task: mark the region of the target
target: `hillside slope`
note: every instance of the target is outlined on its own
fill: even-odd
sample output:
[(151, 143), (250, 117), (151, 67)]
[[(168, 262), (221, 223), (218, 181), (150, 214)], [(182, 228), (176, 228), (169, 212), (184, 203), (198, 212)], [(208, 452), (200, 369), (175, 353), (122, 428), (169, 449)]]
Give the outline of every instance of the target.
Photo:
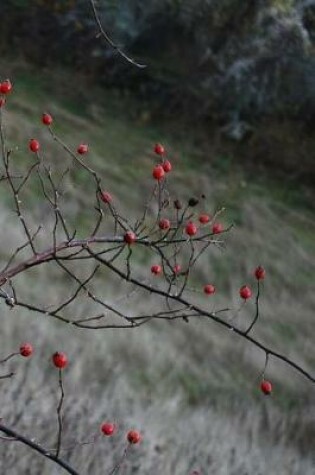
[[(32, 340), (36, 346), (36, 356), (27, 366), (26, 379), (20, 374), (6, 386), (2, 395), (2, 414), (23, 431), (40, 440), (54, 441), (57, 380), (50, 372), (47, 356), (57, 347), (66, 350), (72, 362), (66, 377), (66, 433), (69, 440), (83, 440), (95, 431), (104, 418), (114, 419), (124, 427), (131, 425), (143, 430), (145, 440), (138, 454), (136, 449), (126, 464), (125, 473), (188, 475), (193, 468), (200, 469), (202, 474), (283, 474), (310, 475), (314, 473), (314, 386), (277, 361), (270, 360), (268, 375), (274, 382), (274, 396), (263, 398), (257, 389), (265, 355), (211, 322), (154, 323), (131, 331), (80, 331), (25, 310), (3, 308), (1, 315), (2, 341), (1, 353), (5, 355), (22, 340)], [(159, 140), (164, 142), (173, 161), (174, 170), (170, 186), (173, 195), (184, 200), (202, 193), (206, 194), (205, 209), (210, 212), (225, 206), (224, 223), (236, 225), (229, 236), (224, 252), (214, 250), (197, 268), (192, 284), (197, 289), (211, 278), (219, 289), (216, 304), (239, 306), (238, 289), (245, 282), (253, 283), (252, 270), (260, 263), (267, 269), (267, 277), (263, 287), (261, 318), (254, 332), (263, 341), (294, 359), (312, 372), (315, 365), (314, 339), (315, 281), (315, 215), (310, 208), (305, 210), (280, 196), (287, 196), (287, 185), (249, 180), (242, 170), (230, 167), (212, 168), (202, 160), (191, 131), (184, 142), (178, 142), (167, 129), (134, 121), (108, 98), (108, 107), (102, 107), (91, 97), (89, 106), (80, 111), (80, 98), (76, 101), (61, 100), (47, 93), (46, 86), (18, 73), (14, 79), (15, 89), (4, 116), (9, 143), (16, 149), (17, 168), (27, 159), (27, 144), (30, 137), (39, 137), (48, 161), (63, 160), (40, 123), (41, 112), (48, 109), (55, 117), (56, 129), (65, 142), (73, 146), (82, 141), (90, 143), (89, 163), (99, 170), (122, 211), (132, 217), (140, 214), (144, 191), (149, 193), (151, 188), (152, 144)], [(96, 475), (107, 472), (122, 449), (121, 443), (99, 441), (91, 448), (81, 447), (64, 455), (85, 473)], [(3, 470), (6, 475), (24, 473), (44, 475), (58, 473), (43, 460), (35, 458), (26, 450), (12, 444), (0, 447)], [(44, 296), (48, 304), (59, 299), (65, 285), (44, 266), (39, 273), (31, 272), (18, 280), (21, 291), (36, 301)], [(83, 236), (93, 200), (83, 176), (77, 174), (69, 186), (68, 214)], [(18, 241), (18, 224), (13, 217), (6, 191), (2, 186), (0, 254), (2, 262)], [(31, 188), (23, 203), (30, 219), (48, 226), (37, 188)], [(123, 296), (123, 290), (105, 277), (98, 280), (98, 290), (112, 299)], [(136, 255), (134, 265), (140, 276), (147, 276), (151, 264), (145, 256)], [(254, 305), (249, 302), (238, 317), (240, 326), (248, 325), (254, 313)], [(139, 298), (131, 302), (140, 309), (149, 303)], [(13, 397), (18, 418), (11, 417)], [(78, 300), (77, 313), (86, 312)], [(152, 298), (151, 305), (158, 305)]]

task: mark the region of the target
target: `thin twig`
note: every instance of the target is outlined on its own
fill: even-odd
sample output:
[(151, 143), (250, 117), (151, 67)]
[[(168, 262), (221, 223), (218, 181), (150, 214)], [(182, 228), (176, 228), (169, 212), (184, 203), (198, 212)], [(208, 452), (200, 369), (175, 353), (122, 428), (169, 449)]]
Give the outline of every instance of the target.
[(257, 290), (255, 302), (255, 307), (256, 309), (255, 316), (252, 322), (249, 326), (247, 330), (245, 332), (246, 336), (249, 333), (256, 323), (259, 317), (259, 306), (260, 288), (260, 282), (258, 279), (257, 284)]
[(13, 377), (15, 374), (14, 372), (10, 372), (10, 373), (3, 375), (0, 376), (0, 380), (8, 379)]
[(89, 0), (90, 4), (92, 8), (94, 18), (99, 30), (99, 33), (111, 47), (113, 49), (128, 62), (137, 67), (142, 69), (146, 67), (146, 65), (137, 62), (129, 56), (115, 43), (113, 41), (106, 32), (103, 27), (101, 22), (95, 5), (95, 1), (93, 0)]
[[(129, 276), (121, 270), (116, 267), (99, 256), (95, 257), (95, 258), (109, 268), (123, 279), (142, 288), (151, 293), (154, 293), (158, 295), (163, 296), (168, 299), (190, 307), (193, 311), (197, 312), (201, 315), (212, 320), (243, 338), (265, 352), (269, 353), (269, 355), (286, 363), (308, 379), (314, 383), (315, 383), (315, 376), (314, 376), (294, 361), (282, 354), (273, 350), (237, 327), (222, 319), (215, 314), (208, 311), (196, 305), (192, 304), (182, 297), (170, 294), (160, 289), (151, 286), (133, 277)], [(89, 248), (89, 252), (93, 255), (93, 253)]]
[(57, 442), (56, 451), (56, 457), (58, 457), (60, 452), (62, 435), (63, 426), (62, 425), (62, 417), (61, 412), (65, 394), (64, 393), (63, 383), (62, 376), (62, 369), (59, 369), (59, 378), (58, 383), (59, 381), (60, 395), (60, 400), (57, 408), (58, 428)]
[(61, 459), (56, 455), (52, 454), (40, 445), (34, 442), (30, 439), (20, 434), (14, 430), (0, 423), (0, 431), (4, 433), (10, 437), (14, 438), (13, 441), (21, 442), (22, 443), (49, 459), (56, 463), (65, 470), (72, 475), (81, 475), (67, 463)]

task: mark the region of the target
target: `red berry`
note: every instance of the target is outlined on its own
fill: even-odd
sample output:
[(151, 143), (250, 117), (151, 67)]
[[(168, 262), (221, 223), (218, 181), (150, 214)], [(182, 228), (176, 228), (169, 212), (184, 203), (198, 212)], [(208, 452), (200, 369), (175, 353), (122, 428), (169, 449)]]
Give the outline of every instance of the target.
[(171, 225), (169, 220), (165, 218), (162, 218), (159, 222), (159, 228), (162, 230), (167, 230), (169, 229)]
[(87, 153), (88, 151), (88, 145), (86, 144), (80, 144), (77, 149), (78, 154), (82, 155)]
[(169, 160), (165, 160), (164, 162), (163, 160), (162, 166), (165, 173), (169, 173), (172, 169), (172, 165), (170, 161)]
[(116, 429), (116, 428), (115, 424), (111, 423), (103, 423), (101, 426), (101, 430), (104, 435), (109, 436), (113, 435), (115, 433)]
[(160, 165), (156, 165), (153, 170), (152, 174), (155, 180), (160, 180), (164, 177), (165, 173), (163, 167)]
[(210, 216), (206, 214), (201, 214), (199, 217), (199, 222), (202, 224), (207, 224), (210, 220)]
[(164, 155), (165, 151), (165, 150), (164, 146), (158, 143), (156, 144), (155, 144), (154, 148), (154, 152), (158, 155)]
[(132, 231), (128, 231), (124, 236), (124, 240), (127, 244), (131, 245), (132, 244), (136, 241), (136, 236)]
[(245, 285), (241, 287), (239, 293), (242, 299), (243, 298), (245, 300), (249, 299), (252, 295), (252, 292), (250, 288), (246, 285)]
[(0, 108), (4, 106), (6, 102), (5, 98), (0, 98)]
[(29, 148), (32, 152), (37, 153), (39, 151), (40, 147), (40, 146), (39, 142), (35, 139), (31, 139), (29, 143)]
[(204, 287), (204, 293), (208, 295), (211, 295), (215, 293), (216, 289), (214, 285), (210, 284), (206, 284)]
[(20, 353), (23, 357), (27, 357), (31, 356), (34, 350), (33, 351), (33, 346), (29, 343), (23, 343), (20, 347)]
[(12, 84), (8, 78), (7, 80), (6, 80), (0, 84), (0, 93), (5, 94), (7, 94), (11, 92), (12, 90)]
[(257, 280), (263, 280), (265, 278), (266, 272), (264, 268), (260, 266), (258, 266), (255, 270), (255, 276)]
[(68, 362), (68, 359), (66, 354), (62, 352), (55, 352), (52, 357), (53, 363), (57, 368), (61, 369), (67, 366)]
[(181, 266), (180, 264), (176, 264), (173, 269), (174, 273), (177, 274), (181, 272)]
[(156, 275), (162, 274), (161, 273), (162, 271), (162, 267), (159, 265), (152, 265), (151, 270), (152, 273)]
[(100, 198), (104, 203), (108, 204), (112, 202), (112, 197), (110, 193), (103, 191), (102, 193), (101, 191)]
[(186, 233), (190, 236), (192, 236), (196, 234), (198, 230), (197, 226), (192, 222), (188, 222), (185, 228)]
[(127, 439), (130, 444), (136, 444), (140, 442), (141, 440), (141, 436), (139, 432), (135, 430), (130, 430), (127, 434)]
[(224, 225), (223, 227), (222, 223), (214, 223), (212, 229), (212, 233), (214, 234), (218, 234), (224, 231)]
[(44, 113), (42, 116), (42, 122), (43, 124), (48, 126), (52, 124), (53, 120), (52, 116), (49, 114), (48, 113)]
[(272, 390), (272, 385), (270, 381), (264, 380), (263, 380), (260, 385), (260, 388), (262, 392), (266, 395), (267, 395), (271, 394)]

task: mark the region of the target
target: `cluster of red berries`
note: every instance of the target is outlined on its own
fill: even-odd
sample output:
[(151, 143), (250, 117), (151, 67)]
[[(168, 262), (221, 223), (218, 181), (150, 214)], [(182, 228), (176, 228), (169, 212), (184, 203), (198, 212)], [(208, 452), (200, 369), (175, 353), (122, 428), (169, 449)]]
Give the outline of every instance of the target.
[[(52, 359), (54, 366), (60, 369), (61, 369), (66, 367), (68, 363), (68, 359), (66, 354), (62, 352), (56, 352), (52, 355)], [(31, 343), (27, 342), (21, 344), (19, 351), (20, 355), (24, 357), (30, 357), (34, 353), (34, 349)]]
[[(240, 289), (239, 291), (240, 297), (246, 301), (247, 300), (252, 297), (252, 292), (251, 288), (247, 285), (243, 285)], [(261, 280), (265, 278), (266, 272), (264, 268), (261, 266), (259, 266), (255, 269), (254, 274), (257, 280)], [(204, 287), (204, 293), (208, 295), (211, 295), (215, 293), (216, 290), (213, 284), (206, 284)]]
[[(40, 144), (38, 140), (33, 138), (29, 142), (29, 148), (33, 153), (37, 153), (38, 152), (40, 148)], [(43, 113), (41, 119), (43, 124), (47, 126), (51, 126), (53, 122), (53, 118), (51, 114), (47, 113)], [(0, 84), (0, 92), (7, 94), (12, 88), (11, 82), (7, 80), (3, 83)], [(81, 143), (77, 148), (77, 153), (81, 155), (83, 155), (87, 153), (89, 149), (87, 144)], [(5, 103), (0, 103), (0, 108), (3, 104)], [(3, 92), (6, 90), (8, 92)]]
[[(191, 237), (192, 236), (196, 235), (198, 231), (198, 227), (197, 226), (193, 221), (189, 221), (186, 225), (185, 227), (185, 231), (187, 235)], [(215, 223), (212, 228), (212, 230), (213, 234), (217, 234), (223, 232), (224, 228), (222, 224), (220, 223)], [(159, 225), (160, 229), (165, 230), (169, 229), (170, 227), (170, 221), (164, 218), (160, 220)], [(209, 222), (211, 218), (207, 215), (201, 215), (199, 218), (200, 223), (205, 224)]]
[[(194, 236), (198, 232), (198, 228), (196, 224), (191, 221), (186, 224), (185, 230), (186, 234), (190, 236)], [(214, 234), (218, 234), (223, 232), (224, 230), (224, 226), (220, 223), (214, 223), (212, 227), (212, 233)], [(199, 218), (200, 223), (205, 224), (209, 222), (211, 218), (207, 215), (201, 215)]]
[[(117, 426), (115, 424), (108, 422), (106, 422), (101, 425), (101, 432), (106, 436), (111, 436), (115, 434), (117, 430)], [(141, 433), (135, 430), (129, 430), (126, 435), (126, 437), (127, 441), (131, 444), (137, 444), (142, 441), (141, 440)]]
[[(162, 274), (163, 268), (162, 270), (162, 266), (157, 264), (155, 264), (151, 266), (151, 273), (157, 276)], [(174, 274), (178, 274), (181, 272), (182, 268), (180, 264), (175, 264), (173, 268), (173, 272)]]
[[(68, 359), (67, 355), (63, 352), (55, 352), (52, 356), (52, 361), (55, 367), (61, 370), (61, 369), (65, 368), (68, 364)], [(137, 444), (142, 441), (141, 435), (139, 431), (133, 430), (129, 430), (126, 435), (127, 441), (131, 444)], [(117, 427), (114, 423), (106, 422), (101, 425), (101, 430), (104, 435), (109, 436), (114, 435), (117, 430)], [(31, 343), (26, 342), (20, 345), (19, 353), (24, 357), (29, 357), (34, 353), (34, 349)]]
[[(159, 275), (161, 274), (163, 269), (162, 268), (160, 265), (155, 264), (151, 266), (151, 273), (155, 275)], [(181, 272), (182, 268), (180, 264), (175, 264), (173, 268), (173, 272), (174, 274), (178, 274)]]
[[(170, 161), (163, 159), (162, 162), (154, 166), (152, 173), (153, 178), (158, 181), (165, 177), (165, 173), (169, 173), (172, 169), (172, 165)], [(185, 231), (188, 236), (193, 236), (197, 233), (198, 229), (195, 223), (190, 222), (185, 226)], [(157, 142), (154, 147), (154, 151), (158, 156), (163, 157), (165, 154), (165, 149), (163, 145)], [(212, 229), (212, 234), (218, 234), (224, 232), (224, 226), (218, 222), (213, 224)], [(208, 214), (201, 214), (199, 217), (199, 222), (202, 224), (206, 224), (210, 222), (211, 218)], [(160, 228), (164, 230), (170, 227), (163, 227), (162, 220), (161, 220), (159, 224)]]
[[(196, 224), (191, 221), (186, 224), (186, 229), (185, 227), (186, 234), (190, 236), (195, 236), (193, 235), (197, 234), (198, 228)], [(212, 233), (215, 234), (219, 234), (223, 232), (224, 228), (223, 224), (218, 222), (219, 223), (214, 223), (212, 227)], [(204, 214), (199, 216), (199, 221), (201, 224), (205, 224), (209, 222), (210, 221), (210, 217), (208, 215)]]
[[(170, 161), (166, 159), (162, 159), (161, 163), (154, 166), (152, 173), (153, 178), (158, 181), (160, 181), (167, 173), (171, 172), (172, 168), (172, 165)], [(154, 146), (154, 151), (158, 156), (163, 157), (165, 154), (165, 150), (164, 146), (158, 143)]]
[[(247, 299), (251, 298), (252, 294), (252, 292), (251, 288), (247, 285), (243, 285), (240, 289), (239, 291), (240, 297), (246, 301)], [(254, 274), (254, 275), (258, 281), (262, 280), (264, 279), (266, 275), (266, 271), (265, 270), (262, 266), (259, 266), (255, 269)]]
[[(40, 149), (40, 144), (38, 140), (34, 138), (31, 138), (29, 142), (29, 150), (34, 153), (38, 153)], [(53, 123), (53, 119), (51, 115), (47, 113), (44, 113), (42, 116), (42, 123), (47, 126), (49, 126)]]

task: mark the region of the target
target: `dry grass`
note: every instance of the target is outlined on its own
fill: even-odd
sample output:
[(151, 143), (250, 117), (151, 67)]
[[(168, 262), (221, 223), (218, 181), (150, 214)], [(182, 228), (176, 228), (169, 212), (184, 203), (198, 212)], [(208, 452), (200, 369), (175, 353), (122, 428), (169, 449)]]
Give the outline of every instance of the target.
[[(280, 475), (313, 475), (315, 470), (314, 452), (310, 442), (314, 436), (314, 387), (285, 366), (271, 360), (267, 375), (276, 383), (273, 398), (262, 398), (257, 387), (265, 356), (214, 324), (207, 322), (155, 323), (136, 330), (95, 332), (77, 330), (48, 318), (18, 309), (1, 308), (1, 355), (6, 355), (24, 340), (32, 341), (37, 349), (32, 361), (12, 362), (9, 366), (20, 370), (12, 381), (2, 381), (1, 417), (21, 431), (50, 446), (54, 444), (56, 435), (57, 376), (48, 359), (55, 349), (66, 350), (72, 363), (65, 372), (66, 401), (65, 406), (65, 440), (71, 445), (72, 441), (90, 439), (104, 419), (116, 420), (121, 430), (115, 439), (101, 439), (94, 445), (75, 449), (64, 454), (83, 475), (106, 474), (123, 451), (125, 428), (134, 427), (143, 431), (144, 441), (140, 448), (135, 447), (121, 471), (122, 474), (187, 475), (195, 468), (208, 475), (263, 475), (269, 473)], [(258, 263), (264, 264), (268, 274), (263, 291), (261, 320), (254, 331), (262, 340), (293, 358), (311, 371), (315, 364), (313, 319), (315, 306), (314, 284), (315, 280), (314, 244), (310, 238), (315, 230), (314, 216), (305, 217), (284, 206), (278, 209), (266, 190), (254, 194), (236, 177), (225, 183), (214, 178), (211, 169), (194, 170), (189, 161), (180, 169), (179, 162), (174, 173), (178, 186), (170, 185), (182, 197), (205, 190), (211, 211), (217, 205), (227, 206), (226, 223), (236, 217), (238, 225), (230, 235), (225, 253), (212, 250), (196, 270), (191, 286), (198, 287), (210, 279), (216, 282), (219, 291), (214, 304), (238, 306), (237, 289), (245, 282), (253, 283), (252, 270)], [(131, 146), (135, 158), (126, 157), (126, 149), (117, 145), (117, 136), (133, 137), (130, 124), (122, 119), (112, 130), (108, 118), (103, 119), (107, 132), (104, 137), (103, 124), (76, 118), (56, 105), (51, 106), (63, 127), (61, 131), (74, 146), (83, 136), (96, 146), (89, 159), (106, 175), (108, 185), (129, 215), (141, 205), (142, 196), (134, 182), (136, 170), (144, 180), (152, 166), (144, 153), (152, 144), (138, 131)], [(1, 474), (54, 475), (60, 473), (54, 466), (13, 442), (1, 442)], [(29, 117), (36, 118), (40, 105), (14, 99), (13, 110), (7, 115), (10, 143), (26, 143), (30, 136), (40, 137), (50, 159), (62, 160), (37, 126), (30, 125)], [(47, 265), (18, 279), (19, 291), (35, 301), (57, 302), (68, 288), (56, 271)], [(66, 210), (84, 228), (88, 219), (90, 198), (88, 184), (74, 181), (68, 184), (68, 200)], [(9, 210), (9, 203), (2, 192), (0, 256), (3, 262), (10, 247), (14, 248), (22, 237), (17, 224)], [(119, 286), (106, 275), (98, 279), (96, 289), (112, 300), (126, 291), (124, 285)], [(33, 191), (24, 197), (31, 204), (30, 219), (42, 222), (48, 230), (47, 214)], [(155, 299), (148, 300), (140, 294), (124, 304), (134, 310), (161, 303)], [(144, 278), (148, 272), (148, 264), (142, 256), (136, 256), (135, 271)], [(250, 303), (238, 319), (240, 327), (247, 325), (255, 309)], [(20, 164), (29, 159), (25, 145), (16, 156)], [(89, 310), (79, 299), (75, 311), (82, 316)], [(205, 297), (193, 292), (192, 298), (199, 300)]]

